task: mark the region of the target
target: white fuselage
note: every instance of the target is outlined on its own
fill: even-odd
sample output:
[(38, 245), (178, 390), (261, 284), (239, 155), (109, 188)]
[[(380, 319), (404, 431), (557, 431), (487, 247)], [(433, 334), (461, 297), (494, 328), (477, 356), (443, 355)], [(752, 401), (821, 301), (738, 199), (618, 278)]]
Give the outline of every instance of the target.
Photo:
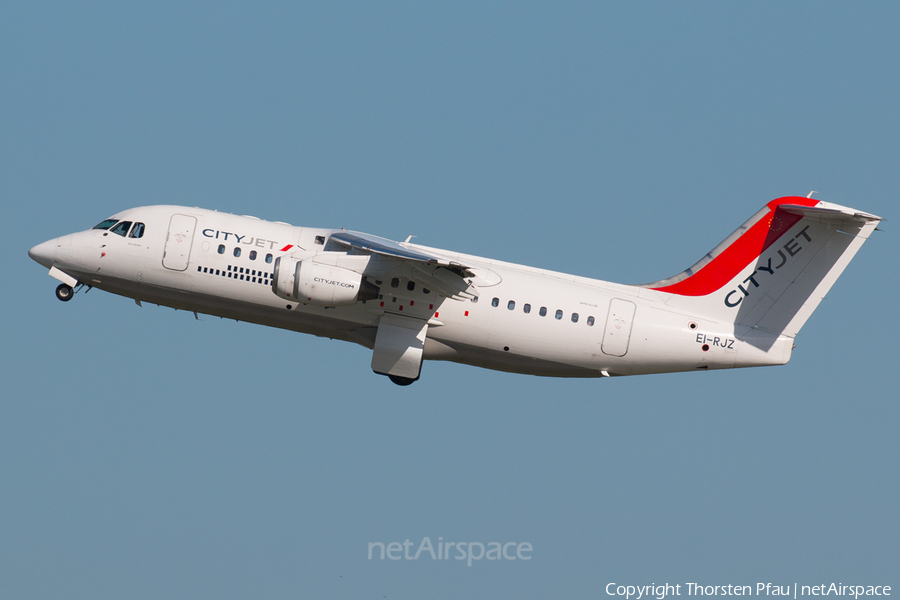
[[(100, 228), (67, 235), (34, 247), (32, 257), (84, 284), (140, 301), (358, 343), (372, 349), (381, 316), (387, 314), (418, 318), (428, 322), (423, 358), (451, 361), (511, 372), (564, 377), (594, 377), (780, 364), (788, 362), (793, 340), (787, 336), (758, 334), (734, 324), (718, 322), (667, 305), (668, 294), (643, 287), (622, 285), (410, 244), (404, 245), (468, 265), (477, 276), (472, 280), (477, 299), (446, 298), (418, 282), (408, 264), (338, 247), (328, 241), (337, 230), (308, 228), (194, 208), (174, 206), (150, 206), (123, 211), (113, 218), (146, 224), (141, 238), (129, 238)], [(380, 289), (380, 297), (330, 309), (287, 300), (272, 292), (273, 262), (279, 257), (316, 252), (318, 259), (362, 273)], [(177, 232), (179, 215), (196, 225)]]

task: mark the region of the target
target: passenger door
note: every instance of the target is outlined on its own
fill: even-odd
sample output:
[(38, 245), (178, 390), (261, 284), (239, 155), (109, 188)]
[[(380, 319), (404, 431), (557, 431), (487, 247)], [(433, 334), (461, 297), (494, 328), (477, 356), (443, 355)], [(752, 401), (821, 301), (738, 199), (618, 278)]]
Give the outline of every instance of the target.
[(622, 357), (627, 353), (632, 328), (635, 309), (635, 303), (626, 300), (611, 299), (601, 346), (603, 353), (613, 356)]
[(168, 269), (179, 271), (183, 271), (187, 269), (189, 262), (194, 233), (197, 221), (196, 217), (185, 215), (175, 214), (171, 218), (164, 251), (163, 266)]

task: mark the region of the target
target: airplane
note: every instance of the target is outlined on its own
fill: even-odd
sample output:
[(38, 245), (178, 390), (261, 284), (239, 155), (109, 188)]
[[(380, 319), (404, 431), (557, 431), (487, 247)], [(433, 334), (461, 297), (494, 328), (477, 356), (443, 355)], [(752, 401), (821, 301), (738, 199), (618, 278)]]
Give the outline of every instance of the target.
[(37, 244), (28, 254), (60, 282), (55, 296), (66, 302), (83, 286), (154, 304), (356, 343), (372, 350), (371, 370), (402, 386), (420, 379), (423, 360), (443, 360), (507, 372), (556, 377), (607, 377), (787, 364), (797, 333), (881, 220), (878, 216), (808, 197), (790, 196), (772, 200), (688, 270), (667, 279), (642, 285), (619, 284), (424, 246), (352, 231), (303, 227), (185, 206), (161, 205), (126, 209), (91, 228)]

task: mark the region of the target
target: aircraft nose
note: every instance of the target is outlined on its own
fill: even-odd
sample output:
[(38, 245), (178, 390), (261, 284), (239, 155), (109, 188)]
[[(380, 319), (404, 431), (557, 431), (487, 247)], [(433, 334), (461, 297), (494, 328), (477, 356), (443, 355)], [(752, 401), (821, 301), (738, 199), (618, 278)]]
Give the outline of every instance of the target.
[(28, 253), (33, 260), (48, 268), (52, 267), (54, 261), (56, 256), (57, 244), (56, 238), (37, 245), (30, 249)]

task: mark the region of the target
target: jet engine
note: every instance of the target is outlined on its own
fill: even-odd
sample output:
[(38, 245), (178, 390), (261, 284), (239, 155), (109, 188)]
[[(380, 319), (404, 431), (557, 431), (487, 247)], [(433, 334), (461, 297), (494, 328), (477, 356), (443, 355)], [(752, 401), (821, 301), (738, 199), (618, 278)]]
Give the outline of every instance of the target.
[(324, 307), (331, 307), (351, 305), (359, 301), (375, 299), (379, 293), (379, 288), (366, 280), (359, 273), (340, 267), (316, 263), (312, 259), (294, 260), (287, 257), (280, 257), (275, 260), (272, 285), (273, 292), (280, 297), (292, 301)]

